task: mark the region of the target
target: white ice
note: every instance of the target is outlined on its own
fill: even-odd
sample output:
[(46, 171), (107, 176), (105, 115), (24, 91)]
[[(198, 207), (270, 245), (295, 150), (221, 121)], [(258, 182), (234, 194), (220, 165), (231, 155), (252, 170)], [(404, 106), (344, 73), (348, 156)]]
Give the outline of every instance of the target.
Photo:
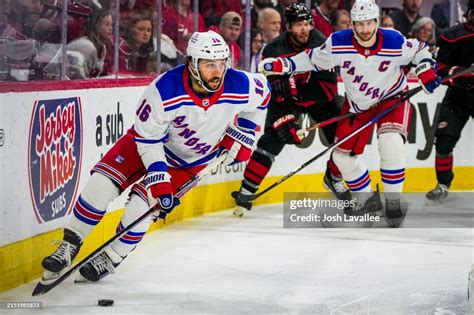
[[(233, 216), (231, 210), (216, 213), (184, 221), (147, 235), (142, 243), (119, 267), (114, 274), (97, 283), (75, 284), (72, 277), (45, 295), (37, 297), (30, 297), (36, 282), (31, 282), (0, 295), (0, 301), (43, 301), (43, 308), (39, 310), (0, 310), (2, 314), (32, 313), (37, 314), (137, 314), (143, 313), (166, 314), (411, 314), (464, 314), (467, 300), (467, 275), (473, 259), (473, 229), (283, 229), (282, 204), (256, 207), (240, 219)], [(97, 307), (97, 299), (114, 299), (114, 307)]]

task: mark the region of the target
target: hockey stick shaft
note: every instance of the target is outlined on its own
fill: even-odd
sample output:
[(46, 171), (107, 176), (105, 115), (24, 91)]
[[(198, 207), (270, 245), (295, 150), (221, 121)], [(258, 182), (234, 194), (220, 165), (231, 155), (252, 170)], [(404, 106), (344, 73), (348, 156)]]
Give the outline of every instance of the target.
[[(45, 294), (62, 282), (77, 270), (87, 263), (90, 259), (94, 257), (111, 243), (133, 228), (149, 216), (154, 212), (160, 210), (155, 207), (151, 207), (151, 208), (107, 241), (83, 259), (54, 281), (51, 283), (45, 285), (39, 282), (32, 293), (33, 296)], [(178, 188), (175, 195), (179, 198), (181, 197), (192, 188), (206, 175), (215, 167), (224, 161), (227, 157), (227, 153), (224, 153), (216, 158), (206, 167), (198, 173), (190, 178), (189, 180)]]
[[(300, 132), (304, 133), (313, 130), (324, 127), (331, 124), (350, 117), (351, 117), (357, 114), (350, 112), (334, 117), (329, 119), (313, 125), (307, 128), (303, 128)], [(417, 88), (409, 90), (384, 100), (380, 101), (373, 105), (369, 109), (377, 107), (386, 102), (398, 98), (409, 97), (415, 94), (411, 94), (413, 90)], [(456, 78), (471, 72), (474, 70), (472, 66), (452, 76), (446, 78), (442, 80), (442, 84), (446, 83), (450, 80), (456, 79)]]
[(288, 179), (317, 160), (329, 151), (345, 142), (349, 139), (363, 130), (381, 118), (389, 113), (397, 107), (403, 103), (409, 98), (422, 90), (422, 86), (420, 86), (410, 90), (410, 93), (401, 98), (395, 103), (382, 112), (375, 116), (366, 123), (357, 129), (353, 131), (338, 141), (332, 144), (321, 152), (292, 171), (259, 193), (251, 195), (241, 195), (242, 200), (247, 201), (252, 201), (258, 198)]

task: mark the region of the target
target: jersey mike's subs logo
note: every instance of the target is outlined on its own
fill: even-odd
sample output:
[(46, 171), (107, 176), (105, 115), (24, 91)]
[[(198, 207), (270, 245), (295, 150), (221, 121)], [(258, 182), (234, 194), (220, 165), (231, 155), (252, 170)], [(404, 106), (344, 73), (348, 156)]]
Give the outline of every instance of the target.
[(82, 153), (82, 111), (79, 97), (74, 98), (43, 100), (35, 102), (30, 124), (28, 166), (30, 193), (36, 218), (41, 223), (62, 217), (71, 212), (74, 203), (78, 185), (81, 165)]

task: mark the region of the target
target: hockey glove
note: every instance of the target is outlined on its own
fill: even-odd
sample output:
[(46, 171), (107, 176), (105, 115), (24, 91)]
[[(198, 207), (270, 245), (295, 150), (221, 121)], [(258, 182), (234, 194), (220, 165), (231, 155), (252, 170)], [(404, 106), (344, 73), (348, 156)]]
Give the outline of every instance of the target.
[(154, 207), (158, 206), (160, 210), (158, 216), (158, 218), (164, 219), (168, 213), (169, 213), (180, 203), (178, 198), (174, 198), (173, 189), (171, 183), (171, 177), (167, 171), (167, 165), (163, 162), (156, 162), (149, 166), (148, 172), (144, 179), (144, 183), (147, 190), (148, 200), (150, 207), (154, 206)]
[(292, 71), (292, 65), (289, 59), (285, 58), (267, 58), (263, 60), (258, 64), (258, 72), (262, 73), (266, 76), (271, 75), (281, 75), (290, 74)]
[(280, 103), (286, 100), (297, 101), (298, 99), (298, 92), (293, 75), (288, 78), (282, 78), (272, 81), (271, 86), (272, 90), (271, 93), (272, 99), (279, 103)]
[(288, 114), (281, 117), (272, 124), (272, 126), (275, 130), (279, 139), (284, 143), (289, 144), (300, 144), (304, 138), (298, 134), (298, 130), (302, 129), (296, 122), (296, 117), (292, 114)]
[[(474, 74), (471, 72), (459, 76), (459, 77), (452, 79), (448, 80), (448, 84), (452, 86), (460, 88), (468, 91), (474, 89)], [(460, 72), (465, 70), (467, 68), (456, 66), (454, 66), (449, 69), (448, 76), (452, 76), (455, 75)]]
[(224, 137), (220, 144), (222, 148), (228, 151), (228, 157), (224, 163), (231, 165), (247, 161), (250, 159), (252, 152), (252, 148), (255, 141), (255, 131), (247, 131), (233, 125), (229, 125), (226, 130)]
[(423, 89), (425, 93), (429, 94), (433, 93), (436, 88), (441, 84), (441, 79), (436, 73), (429, 62), (422, 62), (415, 68), (415, 72)]

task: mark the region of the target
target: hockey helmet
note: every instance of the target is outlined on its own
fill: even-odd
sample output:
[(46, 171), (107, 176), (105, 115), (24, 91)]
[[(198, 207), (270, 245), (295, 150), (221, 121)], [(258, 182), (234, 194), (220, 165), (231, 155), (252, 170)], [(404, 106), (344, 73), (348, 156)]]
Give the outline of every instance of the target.
[(370, 20), (375, 18), (378, 27), (379, 23), (380, 11), (378, 5), (372, 0), (356, 0), (352, 8), (350, 13), (352, 22)]
[(287, 22), (291, 26), (292, 23), (299, 21), (306, 20), (310, 22), (312, 22), (312, 16), (310, 11), (304, 4), (300, 3), (293, 3), (286, 7), (285, 12), (285, 17)]
[(191, 60), (191, 67), (190, 71), (193, 76), (203, 88), (210, 92), (214, 92), (220, 88), (220, 86), (215, 90), (210, 89), (202, 80), (198, 68), (198, 63), (200, 59), (214, 60), (225, 59), (227, 64), (229, 60), (229, 48), (224, 39), (217, 33), (211, 30), (206, 32), (194, 32), (188, 42), (187, 55)]
[(197, 63), (199, 59), (207, 59), (211, 60), (224, 59), (229, 59), (229, 47), (221, 36), (217, 33), (213, 31), (208, 31), (206, 32), (194, 32), (189, 40), (187, 50), (187, 56), (191, 58), (193, 65), (197, 67)]

